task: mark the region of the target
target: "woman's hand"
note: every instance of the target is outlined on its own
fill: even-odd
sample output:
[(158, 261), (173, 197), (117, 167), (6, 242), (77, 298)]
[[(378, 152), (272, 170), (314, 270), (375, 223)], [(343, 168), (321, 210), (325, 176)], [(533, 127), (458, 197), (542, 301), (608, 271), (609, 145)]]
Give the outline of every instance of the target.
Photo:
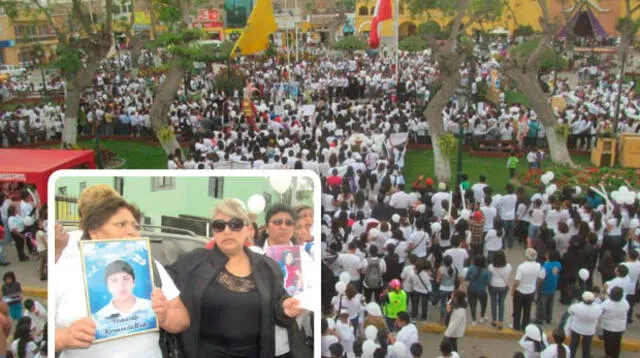
[(302, 309), (298, 307), (300, 303), (298, 299), (292, 297), (288, 297), (290, 298), (285, 299), (282, 304), (285, 315), (289, 317), (294, 318), (300, 315)]
[(61, 224), (56, 223), (55, 228), (55, 240), (54, 244), (55, 252), (55, 262), (57, 262), (63, 251), (66, 247), (69, 239), (69, 235)]
[(86, 317), (81, 319), (74, 321), (68, 328), (64, 329), (64, 333), (61, 337), (64, 349), (83, 348), (89, 348), (95, 338), (96, 332), (96, 323), (90, 318)]
[(169, 306), (168, 302), (166, 298), (161, 289), (155, 288), (152, 293), (151, 299), (152, 303), (152, 309), (156, 314), (159, 324), (161, 325), (165, 323), (167, 319), (167, 314)]

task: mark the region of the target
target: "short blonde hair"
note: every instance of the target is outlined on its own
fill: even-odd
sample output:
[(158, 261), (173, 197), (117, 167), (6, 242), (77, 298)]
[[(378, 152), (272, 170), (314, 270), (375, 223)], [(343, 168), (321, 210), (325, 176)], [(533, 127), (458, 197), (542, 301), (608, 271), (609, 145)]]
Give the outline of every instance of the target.
[(121, 198), (120, 194), (110, 186), (105, 184), (97, 184), (89, 187), (84, 190), (80, 195), (78, 199), (78, 214), (81, 220), (80, 228), (82, 228), (82, 219), (86, 217), (88, 213), (92, 211), (92, 208), (96, 205), (100, 205), (103, 199), (109, 197), (116, 197)]
[(215, 206), (213, 210), (213, 215), (214, 217), (219, 214), (227, 215), (233, 218), (237, 218), (242, 219), (247, 226), (252, 222), (247, 211), (239, 202), (234, 199), (224, 199)]

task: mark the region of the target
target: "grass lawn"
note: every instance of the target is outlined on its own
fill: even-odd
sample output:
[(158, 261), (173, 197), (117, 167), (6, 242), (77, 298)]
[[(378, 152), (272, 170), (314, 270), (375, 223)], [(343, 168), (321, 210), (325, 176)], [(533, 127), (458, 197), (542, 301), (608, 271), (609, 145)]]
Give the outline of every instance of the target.
[[(474, 183), (478, 181), (478, 177), (483, 174), (487, 177), (487, 183), (499, 192), (502, 192), (509, 181), (508, 171), (506, 167), (507, 158), (485, 158), (471, 155), (470, 153), (463, 153), (463, 172), (468, 174), (470, 183)], [(431, 150), (411, 150), (407, 152), (405, 159), (405, 180), (408, 184), (408, 186), (420, 176), (431, 177), (435, 180), (434, 167), (434, 159)], [(573, 156), (574, 163), (584, 168), (591, 167), (589, 156)], [(516, 171), (516, 176), (520, 173), (526, 173), (528, 169), (526, 158), (520, 158), (519, 166)], [(457, 158), (454, 157), (451, 164), (452, 174), (452, 184), (455, 185), (456, 175)], [(545, 172), (545, 165), (551, 162), (546, 160), (543, 164), (543, 172)]]
[[(167, 161), (163, 149), (158, 145), (152, 145), (144, 143), (132, 141), (100, 140), (100, 147), (116, 152), (117, 156), (126, 160), (125, 164), (118, 169), (166, 169), (166, 165)], [(93, 140), (88, 140), (84, 141), (79, 141), (78, 145), (83, 148), (90, 149), (95, 149), (95, 145)]]

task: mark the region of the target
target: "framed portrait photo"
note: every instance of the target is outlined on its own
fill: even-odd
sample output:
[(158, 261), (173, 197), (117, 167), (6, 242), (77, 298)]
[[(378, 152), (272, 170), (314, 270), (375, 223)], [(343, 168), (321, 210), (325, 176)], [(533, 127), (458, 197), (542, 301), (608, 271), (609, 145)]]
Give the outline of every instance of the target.
[(80, 247), (88, 310), (97, 327), (96, 334), (96, 342), (116, 339), (152, 331), (158, 331), (159, 327), (156, 316), (151, 307), (151, 296), (154, 286), (154, 278), (150, 252), (150, 244), (147, 238), (133, 239), (97, 240), (80, 241)]

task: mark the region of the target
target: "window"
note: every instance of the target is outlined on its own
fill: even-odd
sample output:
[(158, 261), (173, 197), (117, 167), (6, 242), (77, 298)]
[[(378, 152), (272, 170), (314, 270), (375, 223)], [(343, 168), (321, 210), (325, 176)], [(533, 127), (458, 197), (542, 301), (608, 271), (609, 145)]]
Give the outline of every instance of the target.
[(367, 16), (369, 14), (368, 9), (366, 6), (361, 6), (363, 7), (360, 7), (359, 11), (359, 15), (362, 16)]
[(61, 187), (59, 187), (58, 190), (57, 195), (62, 196), (66, 196), (67, 194), (67, 187), (65, 186)]
[(208, 189), (209, 197), (211, 197), (219, 199), (223, 198), (223, 190), (224, 178), (220, 177), (210, 177), (209, 180), (209, 185)]
[(85, 181), (79, 183), (79, 189), (78, 194), (80, 194), (85, 190), (87, 186), (87, 182)]
[(175, 189), (175, 177), (152, 177), (151, 180), (151, 188), (152, 192), (154, 191), (171, 190)]

